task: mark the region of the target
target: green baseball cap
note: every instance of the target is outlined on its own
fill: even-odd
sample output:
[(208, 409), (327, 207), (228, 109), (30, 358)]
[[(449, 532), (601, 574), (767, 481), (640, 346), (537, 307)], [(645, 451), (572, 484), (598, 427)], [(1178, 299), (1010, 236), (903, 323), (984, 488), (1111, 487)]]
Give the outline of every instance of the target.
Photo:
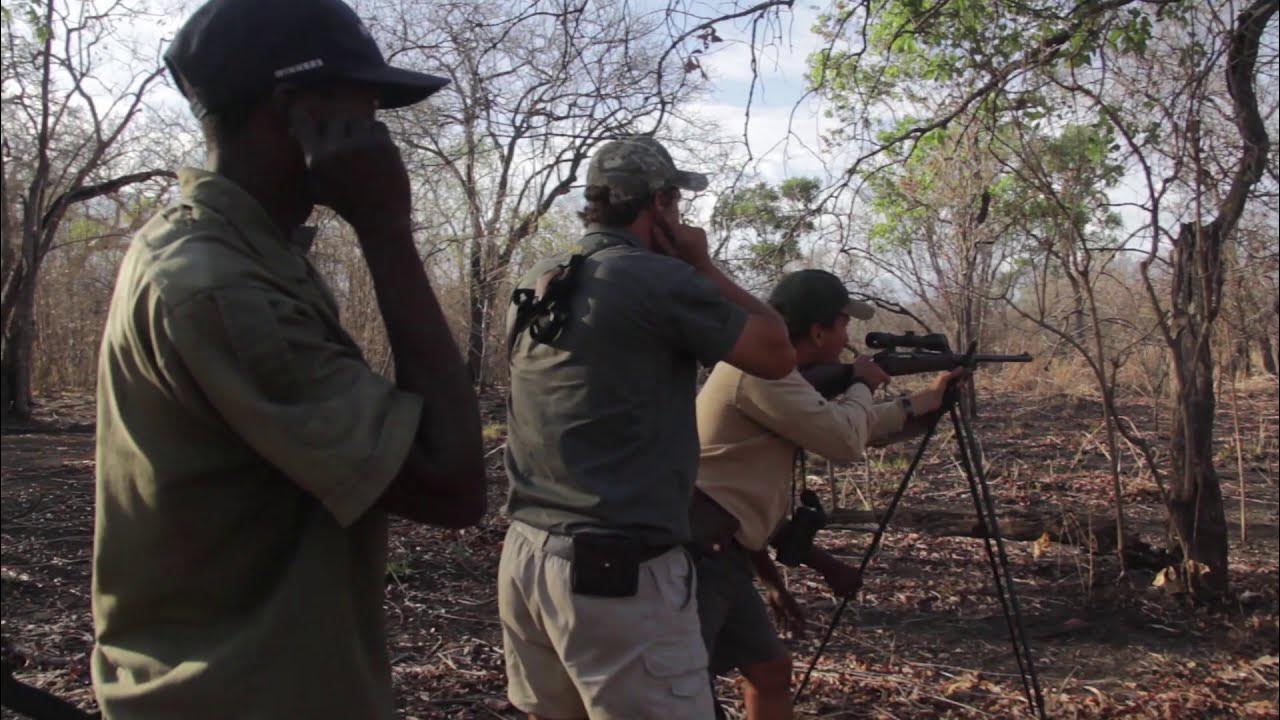
[(814, 322), (826, 322), (835, 315), (841, 313), (860, 320), (870, 320), (876, 311), (871, 304), (851, 298), (842, 280), (830, 272), (818, 269), (804, 269), (784, 275), (770, 294), (768, 301), (782, 316), (792, 334), (806, 333)]
[(589, 165), (586, 182), (587, 186), (604, 186), (609, 188), (611, 197), (622, 201), (645, 197), (662, 188), (674, 187), (697, 192), (707, 189), (708, 181), (706, 175), (677, 169), (668, 151), (655, 139), (649, 136), (630, 136), (607, 142), (597, 150)]

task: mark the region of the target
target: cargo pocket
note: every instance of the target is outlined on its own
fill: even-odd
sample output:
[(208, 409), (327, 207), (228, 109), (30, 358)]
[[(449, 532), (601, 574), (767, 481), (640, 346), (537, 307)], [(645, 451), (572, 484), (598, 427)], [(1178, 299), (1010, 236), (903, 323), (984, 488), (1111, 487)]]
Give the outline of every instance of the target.
[[(700, 635), (687, 638), (672, 638), (654, 643), (645, 650), (643, 658), (646, 671), (656, 681), (656, 685), (665, 688), (673, 708), (681, 708), (701, 695), (710, 693), (710, 678), (707, 671), (705, 650), (701, 646)], [(686, 717), (678, 712), (669, 717)]]

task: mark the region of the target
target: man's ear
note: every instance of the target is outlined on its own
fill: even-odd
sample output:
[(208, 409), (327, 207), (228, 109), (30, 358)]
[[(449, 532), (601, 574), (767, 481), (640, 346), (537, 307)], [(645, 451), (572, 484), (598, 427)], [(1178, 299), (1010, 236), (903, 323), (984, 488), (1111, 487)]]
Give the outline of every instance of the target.
[(305, 142), (314, 147), (323, 129), (306, 117), (298, 86), (282, 83), (275, 86), (263, 105), (263, 134), (274, 138), (273, 151), (281, 161), (288, 165), (295, 165), (305, 170), (307, 164)]
[(291, 114), (297, 110), (296, 103), (298, 92), (297, 86), (287, 83), (280, 83), (274, 87), (269, 98), (269, 103), (276, 120), (285, 127), (291, 129), (294, 124)]
[(821, 323), (816, 321), (811, 324), (809, 330), (809, 340), (816, 346), (820, 346), (825, 333), (827, 330)]

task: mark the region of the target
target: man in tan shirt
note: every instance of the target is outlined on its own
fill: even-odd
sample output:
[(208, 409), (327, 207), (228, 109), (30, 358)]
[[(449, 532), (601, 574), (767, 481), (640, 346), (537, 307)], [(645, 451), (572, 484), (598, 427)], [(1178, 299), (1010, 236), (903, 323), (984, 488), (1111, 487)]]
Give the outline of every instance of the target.
[[(889, 376), (864, 355), (854, 362), (855, 382), (845, 394), (827, 401), (798, 371), (810, 365), (837, 362), (848, 341), (847, 329), (850, 319), (870, 320), (875, 308), (851, 299), (841, 280), (828, 272), (810, 269), (785, 275), (768, 299), (786, 321), (799, 368), (778, 381), (752, 377), (722, 362), (716, 366), (697, 397), (697, 421), (701, 450), (697, 487), (703, 496), (693, 512), (694, 535), (702, 540), (698, 569), (700, 614), (713, 674), (740, 668), (748, 719), (791, 718), (791, 658), (772, 626), (752, 582), (753, 571), (766, 587), (766, 599), (781, 624), (802, 627), (803, 613), (788, 592), (765, 548), (786, 517), (791, 497), (794, 462), (798, 451), (812, 452), (838, 462), (859, 459), (868, 443), (900, 434), (911, 420), (939, 410), (947, 384), (963, 374), (961, 370), (940, 374), (929, 389), (893, 402), (874, 403), (871, 392), (889, 381)], [(815, 545), (803, 562), (819, 572), (836, 596), (854, 593), (862, 583), (857, 571)]]

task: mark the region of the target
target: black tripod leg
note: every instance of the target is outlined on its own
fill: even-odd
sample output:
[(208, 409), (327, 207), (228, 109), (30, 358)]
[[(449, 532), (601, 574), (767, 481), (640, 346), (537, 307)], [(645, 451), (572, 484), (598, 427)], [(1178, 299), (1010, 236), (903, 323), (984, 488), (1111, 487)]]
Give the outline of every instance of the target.
[[(941, 417), (941, 412), (933, 420), (926, 432), (886, 511), (882, 517), (870, 543), (862, 558), (859, 568), (859, 575), (864, 573), (871, 559), (878, 549), (884, 533), (931, 439), (935, 433), (937, 425)], [(825, 632), (823, 639), (810, 662), (793, 698), (793, 705), (798, 704), (806, 688), (816, 664), (824, 652), (843, 613), (851, 598), (845, 597), (837, 608)]]
[(984, 544), (992, 572), (996, 590), (1008, 628), (1013, 651), (1023, 683), (1025, 695), (1034, 713), (1043, 720), (1045, 716), (1044, 701), (1020, 610), (992, 497), (972, 430), (953, 404), (950, 411), (957, 439), (959, 456), (969, 484), (976, 511), (985, 531)]
[(1013, 652), (1023, 682), (1025, 695), (1029, 703), (1034, 707), (1030, 688), (1028, 684), (1025, 665), (1018, 639), (1018, 631), (1013, 622), (1010, 605), (1008, 601), (1006, 583), (997, 559), (996, 549), (993, 544), (993, 535), (998, 536), (998, 529), (994, 529), (981, 499), (969, 450), (965, 441), (957, 415), (958, 411), (953, 406), (951, 411), (958, 448), (957, 453), (962, 469), (966, 478), (977, 517), (982, 525), (984, 533), (983, 542), (993, 579), (996, 596), (1001, 606)]
[(997, 548), (1008, 586), (1014, 621), (1017, 627), (1035, 700), (1035, 704), (1039, 717), (1043, 719), (1045, 715), (1045, 704), (1029, 641), (1024, 627), (1018, 599), (1008, 567), (1008, 559), (1002, 535), (1000, 534), (996, 518), (993, 497), (978, 455), (975, 436), (965, 419), (962, 424), (977, 467), (977, 476), (987, 509), (992, 521)]

